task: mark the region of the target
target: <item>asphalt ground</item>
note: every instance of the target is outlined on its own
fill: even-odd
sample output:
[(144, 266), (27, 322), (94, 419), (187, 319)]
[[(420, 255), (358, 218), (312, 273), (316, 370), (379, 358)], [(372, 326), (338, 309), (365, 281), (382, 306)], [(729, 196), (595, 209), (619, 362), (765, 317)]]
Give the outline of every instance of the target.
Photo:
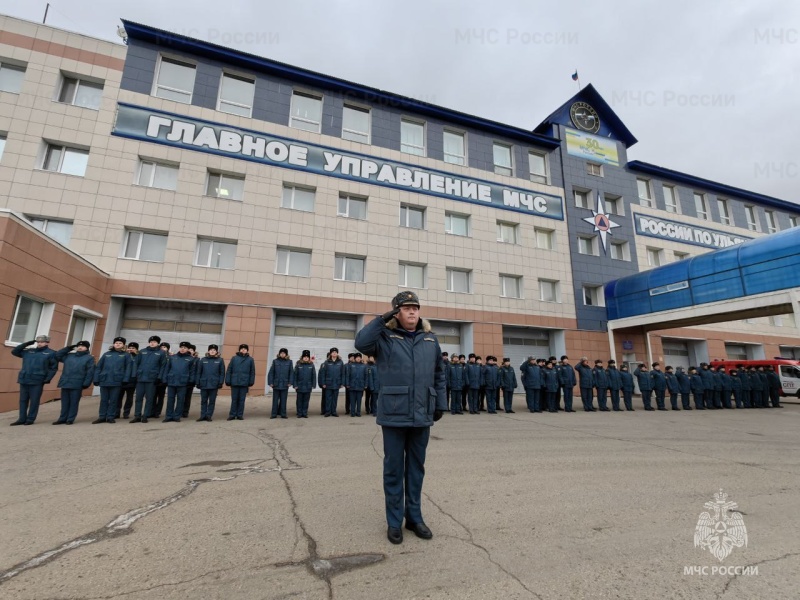
[[(0, 598), (19, 600), (107, 599), (373, 599), (752, 598), (800, 598), (800, 408), (706, 411), (530, 414), (520, 394), (515, 396), (516, 414), (446, 416), (432, 428), (422, 510), (435, 537), (427, 542), (406, 531), (404, 543), (395, 547), (387, 541), (382, 485), (382, 437), (372, 416), (321, 418), (318, 395), (312, 397), (310, 419), (269, 419), (270, 397), (248, 398), (245, 421), (226, 421), (229, 399), (220, 397), (213, 423), (197, 422), (199, 398), (195, 395), (191, 418), (180, 423), (92, 424), (99, 399), (85, 398), (75, 425), (53, 427), (59, 404), (43, 404), (35, 426), (7, 427), (17, 414), (0, 414)], [(748, 535), (746, 547), (735, 547), (722, 562), (693, 543), (698, 518), (721, 487), (738, 506)]]

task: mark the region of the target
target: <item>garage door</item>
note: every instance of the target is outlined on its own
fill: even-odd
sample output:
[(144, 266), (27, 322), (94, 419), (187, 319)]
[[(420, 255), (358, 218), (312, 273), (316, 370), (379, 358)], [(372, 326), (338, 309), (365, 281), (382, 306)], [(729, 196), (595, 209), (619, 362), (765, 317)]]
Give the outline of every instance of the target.
[(272, 358), (276, 357), (279, 348), (286, 348), (292, 361), (297, 363), (304, 349), (311, 351), (312, 359), (318, 371), (321, 365), (325, 362), (327, 353), (331, 347), (337, 347), (343, 361), (347, 363), (347, 354), (356, 352), (354, 344), (356, 329), (356, 319), (348, 314), (333, 318), (328, 312), (323, 315), (312, 314), (300, 316), (296, 315), (285, 315), (278, 314), (276, 318), (275, 334), (270, 348), (274, 350)]
[(119, 335), (126, 338), (128, 342), (135, 341), (142, 347), (146, 346), (148, 338), (152, 335), (159, 335), (163, 341), (171, 344), (171, 351), (175, 352), (180, 341), (188, 341), (196, 346), (201, 356), (205, 354), (208, 345), (215, 344), (222, 347), (224, 308), (218, 305), (209, 305), (196, 303), (137, 301), (126, 301), (123, 313), (122, 326)]
[(516, 373), (519, 389), (521, 386), (519, 367), (530, 356), (547, 359), (551, 354), (550, 331), (546, 330), (503, 327), (503, 355), (498, 357), (499, 362), (504, 357), (508, 357)]
[(690, 365), (688, 342), (674, 339), (663, 339), (662, 344), (664, 356), (664, 367), (669, 366), (676, 368), (680, 366), (687, 370)]
[(432, 330), (436, 334), (443, 352), (448, 352), (451, 357), (455, 354), (458, 355), (463, 353), (461, 342), (461, 329), (462, 325), (459, 323), (452, 323), (441, 321), (431, 321)]

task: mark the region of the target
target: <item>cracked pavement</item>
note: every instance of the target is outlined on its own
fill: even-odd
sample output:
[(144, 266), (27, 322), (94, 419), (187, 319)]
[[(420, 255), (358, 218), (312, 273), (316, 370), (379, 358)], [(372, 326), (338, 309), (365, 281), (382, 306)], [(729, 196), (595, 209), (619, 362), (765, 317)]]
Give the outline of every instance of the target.
[[(637, 413), (449, 415), (435, 425), (428, 452), (422, 510), (435, 538), (423, 542), (406, 530), (404, 544), (394, 547), (386, 541), (382, 488), (382, 440), (373, 418), (305, 419), (268, 420), (269, 398), (249, 398), (246, 420), (226, 422), (227, 398), (220, 398), (215, 422), (142, 425), (91, 425), (98, 399), (83, 399), (78, 421), (73, 427), (51, 427), (59, 406), (45, 404), (34, 427), (8, 428), (14, 413), (0, 414), (0, 597), (27, 600), (185, 598), (222, 599), (527, 598), (796, 598), (800, 583), (800, 544), (794, 517), (800, 494), (800, 405), (781, 410)], [(722, 487), (740, 507), (748, 532), (748, 547), (735, 549), (721, 566), (758, 566), (758, 575), (684, 575), (684, 567), (721, 565), (709, 553), (693, 547), (694, 528), (703, 505)]]

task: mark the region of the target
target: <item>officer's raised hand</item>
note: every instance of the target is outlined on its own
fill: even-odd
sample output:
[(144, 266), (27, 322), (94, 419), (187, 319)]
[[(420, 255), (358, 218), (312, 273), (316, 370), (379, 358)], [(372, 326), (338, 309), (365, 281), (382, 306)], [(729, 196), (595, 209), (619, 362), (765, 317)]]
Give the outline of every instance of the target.
[(387, 323), (392, 319), (396, 317), (400, 310), (399, 306), (395, 308), (394, 308), (390, 311), (387, 312), (382, 315), (382, 319)]

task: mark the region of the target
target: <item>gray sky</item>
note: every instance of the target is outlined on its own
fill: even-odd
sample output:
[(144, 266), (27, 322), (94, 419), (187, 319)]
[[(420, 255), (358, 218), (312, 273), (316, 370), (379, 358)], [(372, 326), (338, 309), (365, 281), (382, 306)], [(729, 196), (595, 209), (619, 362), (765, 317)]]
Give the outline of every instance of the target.
[[(103, 0), (54, 0), (47, 19), (48, 24), (101, 38), (118, 40), (115, 33), (120, 18), (129, 19), (524, 128), (531, 129), (578, 90), (570, 76), (577, 68), (582, 84), (593, 84), (639, 141), (628, 157), (800, 203), (800, 156), (798, 152), (800, 80), (800, 3), (789, 0), (671, 1), (642, 0), (593, 2), (566, 0), (557, 3), (532, 0), (498, 2), (411, 0), (395, 3), (358, 0), (294, 1), (228, 0), (222, 3), (205, 0)], [(41, 22), (46, 2), (33, 0), (0, 9), (8, 14)]]

